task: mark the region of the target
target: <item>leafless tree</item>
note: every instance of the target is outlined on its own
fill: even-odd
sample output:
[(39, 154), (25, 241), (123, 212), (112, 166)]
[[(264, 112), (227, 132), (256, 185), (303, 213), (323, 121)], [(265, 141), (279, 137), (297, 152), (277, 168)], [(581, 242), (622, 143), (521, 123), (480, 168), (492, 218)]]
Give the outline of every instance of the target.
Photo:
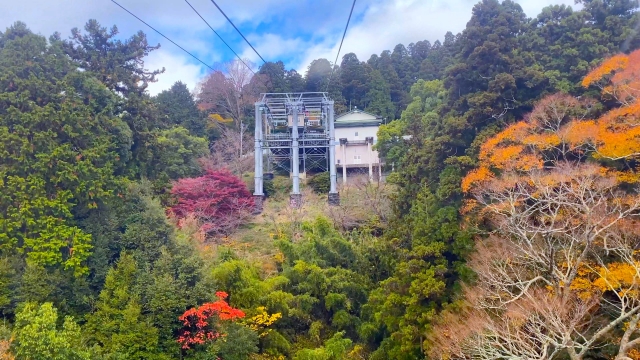
[(472, 289), (473, 305), (478, 311), (469, 316), (468, 324), (476, 324), (476, 329), (453, 352), (458, 358), (491, 359), (503, 358), (552, 359), (564, 352), (573, 360), (584, 359), (588, 352), (611, 340), (615, 332), (622, 330), (616, 360), (629, 359), (628, 352), (640, 343), (638, 324), (640, 320), (640, 263), (637, 252), (640, 242), (640, 197), (638, 193), (621, 190), (615, 177), (604, 173), (600, 167), (592, 164), (560, 162), (551, 170), (533, 170), (527, 175), (506, 173), (476, 189), (475, 195), (481, 209), (481, 216), (490, 222), (495, 231), (481, 244), (470, 264), (478, 276), (477, 286)]
[[(260, 75), (254, 75), (253, 71), (246, 66), (239, 60), (233, 60), (223, 65), (224, 71), (215, 71), (209, 74), (199, 85), (197, 93), (197, 97), (200, 108), (211, 113), (219, 114), (224, 118), (232, 118), (234, 127), (239, 134), (238, 141), (242, 144), (237, 148), (242, 152), (238, 155), (243, 156), (244, 144), (244, 136), (247, 129), (245, 125), (247, 117), (250, 117), (253, 113), (253, 105), (258, 99), (259, 94), (264, 91), (264, 78)], [(243, 61), (253, 67), (253, 64), (247, 60)]]
[(352, 175), (349, 179), (347, 185), (341, 185), (340, 190), (341, 205), (338, 207), (327, 207), (327, 216), (332, 220), (336, 227), (344, 231), (353, 229), (367, 222), (385, 224), (389, 218), (391, 202), (389, 196), (391, 186), (381, 181), (370, 181), (367, 174), (364, 173), (359, 176)]
[[(211, 145), (210, 155), (203, 160), (202, 164), (205, 169), (215, 169), (226, 168), (230, 170), (235, 174), (239, 176), (246, 172), (250, 171), (254, 168), (255, 160), (252, 155), (253, 145), (252, 137), (249, 134), (243, 133), (243, 141), (238, 141), (240, 134), (235, 128), (221, 126), (219, 130), (220, 137)], [(243, 149), (239, 149), (242, 145)]]

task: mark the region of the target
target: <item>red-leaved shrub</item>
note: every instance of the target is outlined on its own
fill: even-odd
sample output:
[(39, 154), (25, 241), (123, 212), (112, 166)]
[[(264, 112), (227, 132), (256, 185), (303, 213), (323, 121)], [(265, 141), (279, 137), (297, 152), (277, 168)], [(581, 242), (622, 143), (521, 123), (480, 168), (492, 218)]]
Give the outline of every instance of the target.
[(231, 232), (246, 221), (254, 207), (254, 201), (244, 182), (227, 170), (209, 170), (202, 177), (180, 179), (174, 185), (171, 192), (177, 202), (168, 210), (172, 215), (180, 219), (193, 215), (201, 222), (203, 231), (210, 235), (225, 235)]

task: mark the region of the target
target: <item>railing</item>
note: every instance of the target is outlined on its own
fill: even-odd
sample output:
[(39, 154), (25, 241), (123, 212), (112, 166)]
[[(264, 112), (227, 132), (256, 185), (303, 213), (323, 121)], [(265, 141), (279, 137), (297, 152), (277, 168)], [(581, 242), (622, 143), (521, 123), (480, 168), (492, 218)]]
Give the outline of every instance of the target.
[(288, 133), (271, 133), (273, 134), (268, 134), (264, 135), (265, 140), (284, 140), (291, 139), (291, 135)]
[(374, 138), (372, 137), (366, 137), (365, 140), (350, 140), (346, 138), (341, 138), (339, 139), (340, 143), (340, 145), (347, 145), (345, 146), (354, 145), (361, 145), (374, 144), (375, 142)]
[(327, 134), (323, 133), (304, 133), (302, 137), (308, 139), (328, 139), (328, 138)]

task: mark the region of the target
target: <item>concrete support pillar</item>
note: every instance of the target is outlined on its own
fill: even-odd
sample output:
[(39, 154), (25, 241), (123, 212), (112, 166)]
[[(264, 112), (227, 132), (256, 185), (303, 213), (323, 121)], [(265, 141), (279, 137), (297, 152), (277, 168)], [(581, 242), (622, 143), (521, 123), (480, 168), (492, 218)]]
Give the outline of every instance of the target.
[(337, 170), (336, 166), (335, 137), (334, 101), (327, 101), (324, 106), (327, 113), (329, 132), (329, 154), (330, 190), (328, 198), (329, 205), (336, 206), (340, 204), (339, 194), (337, 190)]
[(343, 181), (343, 186), (346, 186), (347, 182), (347, 167), (346, 148), (346, 144), (342, 144), (341, 147), (342, 147), (343, 155), (343, 165), (342, 169)]
[(372, 146), (371, 142), (367, 142), (369, 164), (368, 168), (369, 174), (369, 181), (372, 182), (373, 182), (373, 163), (372, 150)]
[(380, 159), (378, 159), (378, 180), (379, 182), (382, 181), (382, 172), (381, 167), (382, 169), (382, 164)]
[(300, 180), (299, 163), (299, 146), (298, 121), (299, 103), (295, 102), (293, 103), (289, 103), (292, 115), (292, 154), (291, 160), (292, 176), (292, 191), (290, 195), (290, 205), (295, 208), (299, 208), (301, 205)]
[(263, 162), (262, 135), (262, 103), (255, 103), (255, 126), (254, 149), (255, 163), (254, 182), (254, 202), (255, 204), (254, 213), (258, 214), (262, 212), (263, 206), (263, 199), (264, 195), (263, 190)]

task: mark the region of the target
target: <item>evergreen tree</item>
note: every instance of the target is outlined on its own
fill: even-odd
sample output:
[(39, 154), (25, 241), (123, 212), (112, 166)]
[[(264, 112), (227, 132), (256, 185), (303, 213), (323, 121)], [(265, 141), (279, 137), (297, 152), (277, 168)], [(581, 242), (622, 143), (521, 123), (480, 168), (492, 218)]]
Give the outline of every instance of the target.
[(372, 70), (370, 77), (369, 89), (366, 95), (366, 104), (365, 111), (378, 115), (387, 121), (392, 121), (395, 114), (395, 107), (391, 100), (389, 87), (378, 70)]
[(111, 269), (107, 275), (104, 288), (100, 293), (95, 312), (87, 316), (87, 329), (91, 337), (91, 341), (100, 346), (103, 352), (107, 358), (135, 359), (164, 358), (158, 351), (158, 331), (142, 313), (141, 305), (139, 301), (139, 295), (133, 291), (137, 272), (137, 265), (132, 256), (127, 254), (122, 254), (115, 268)]
[[(431, 43), (427, 40), (423, 40), (409, 46), (408, 50), (412, 59), (414, 60), (415, 64), (419, 66), (427, 57), (432, 47)], [(415, 69), (418, 70), (420, 69)]]
[(444, 47), (440, 41), (436, 40), (425, 58), (420, 64), (418, 76), (420, 78), (428, 81), (442, 79), (444, 78), (445, 70), (448, 66), (454, 64), (454, 60), (455, 50), (450, 47)]
[(199, 137), (206, 137), (206, 127), (207, 123), (206, 118), (198, 109), (192, 95), (184, 83), (177, 81), (169, 90), (165, 90), (158, 94), (154, 99), (160, 112), (161, 121), (168, 127), (177, 125), (188, 129), (191, 135)]
[(115, 174), (118, 158), (117, 132), (111, 133), (112, 129), (121, 127), (122, 121), (114, 116), (116, 101), (114, 96), (99, 82), (88, 73), (77, 71), (64, 54), (57, 42), (48, 47), (46, 39), (31, 33), (24, 24), (17, 23), (3, 35), (3, 46), (0, 50), (0, 123), (0, 153), (3, 157), (0, 173), (0, 208), (4, 209), (0, 215), (0, 251), (8, 255), (22, 253), (33, 263), (41, 266), (60, 265), (67, 269), (73, 269), (78, 275), (86, 272), (85, 261), (90, 254), (91, 237), (76, 226), (74, 216), (85, 215), (111, 195), (119, 180)]
[[(326, 91), (326, 87), (328, 83), (329, 79), (332, 73), (332, 68), (331, 64), (328, 60), (324, 59), (318, 59), (312, 61), (307, 70), (305, 77), (305, 82), (306, 84), (305, 91), (312, 92), (321, 92)], [(332, 76), (336, 76), (335, 71)], [(331, 80), (335, 81), (336, 79)]]
[(303, 92), (305, 88), (305, 83), (304, 79), (299, 73), (292, 69), (293, 70), (288, 70), (286, 74), (286, 80), (288, 85), (288, 89), (292, 92)]
[(374, 68), (380, 72), (385, 81), (389, 86), (391, 100), (395, 106), (396, 110), (394, 117), (399, 119), (401, 110), (405, 107), (407, 103), (408, 93), (403, 87), (402, 81), (395, 69), (391, 56), (391, 52), (385, 50), (378, 59), (373, 61), (377, 64)]
[(257, 73), (266, 76), (265, 83), (266, 88), (266, 92), (275, 93), (284, 93), (292, 91), (287, 81), (287, 70), (285, 70), (285, 64), (281, 61), (276, 62), (268, 62), (262, 65)]
[(342, 58), (342, 62), (340, 66), (340, 79), (335, 79), (335, 81), (339, 81), (342, 88), (342, 95), (349, 105), (360, 107), (361, 109), (365, 107), (365, 98), (370, 82), (368, 78), (364, 64), (360, 62), (354, 53), (349, 53)]
[(640, 20), (640, 15), (638, 11), (639, 4), (633, 0), (577, 0), (576, 3), (584, 5), (584, 11), (590, 16), (587, 23), (601, 32), (610, 35), (613, 43), (617, 45), (616, 53), (619, 50), (626, 52), (631, 51), (640, 47), (640, 33), (637, 25)]
[(408, 89), (414, 84), (417, 79), (417, 72), (415, 68), (416, 64), (411, 57), (409, 52), (405, 46), (399, 43), (394, 49), (391, 54), (391, 58), (393, 66), (401, 81), (404, 89)]
[(180, 178), (188, 177), (198, 175), (202, 170), (198, 160), (209, 153), (207, 140), (204, 138), (192, 136), (186, 128), (180, 126), (158, 131), (153, 143), (153, 155), (152, 163), (158, 164), (155, 170), (151, 172), (152, 178), (157, 179), (176, 180)]
[(146, 92), (149, 83), (156, 81), (156, 76), (162, 73), (165, 69), (149, 71), (144, 68), (144, 58), (152, 51), (157, 50), (159, 46), (150, 46), (144, 33), (140, 31), (135, 35), (123, 41), (117, 38), (118, 30), (114, 25), (111, 29), (104, 28), (95, 20), (89, 20), (84, 28), (84, 33), (76, 28), (72, 29), (72, 39), (62, 41), (58, 35), (52, 37), (52, 41), (60, 43), (66, 53), (78, 67), (98, 78), (107, 88), (116, 93), (120, 94), (117, 114), (127, 123), (132, 139), (130, 143), (131, 148), (131, 158), (120, 159), (127, 165), (127, 175), (134, 178), (145, 177), (153, 177), (156, 168), (159, 164), (153, 164), (154, 149), (152, 145), (157, 134), (154, 130), (160, 128), (162, 124), (158, 117), (158, 113), (152, 98)]
[[(117, 38), (119, 31), (115, 25), (110, 30), (102, 26), (93, 18), (84, 25), (85, 35), (79, 28), (72, 28), (72, 39), (61, 42), (65, 51), (79, 67), (93, 74), (108, 88), (123, 95), (127, 98), (133, 94), (142, 95), (150, 83), (156, 81), (156, 76), (164, 72), (165, 69), (150, 71), (144, 69), (144, 58), (152, 51), (157, 50), (159, 46), (150, 46), (144, 33), (140, 31), (135, 35), (123, 41)], [(51, 39), (60, 41), (59, 34), (55, 34)]]

